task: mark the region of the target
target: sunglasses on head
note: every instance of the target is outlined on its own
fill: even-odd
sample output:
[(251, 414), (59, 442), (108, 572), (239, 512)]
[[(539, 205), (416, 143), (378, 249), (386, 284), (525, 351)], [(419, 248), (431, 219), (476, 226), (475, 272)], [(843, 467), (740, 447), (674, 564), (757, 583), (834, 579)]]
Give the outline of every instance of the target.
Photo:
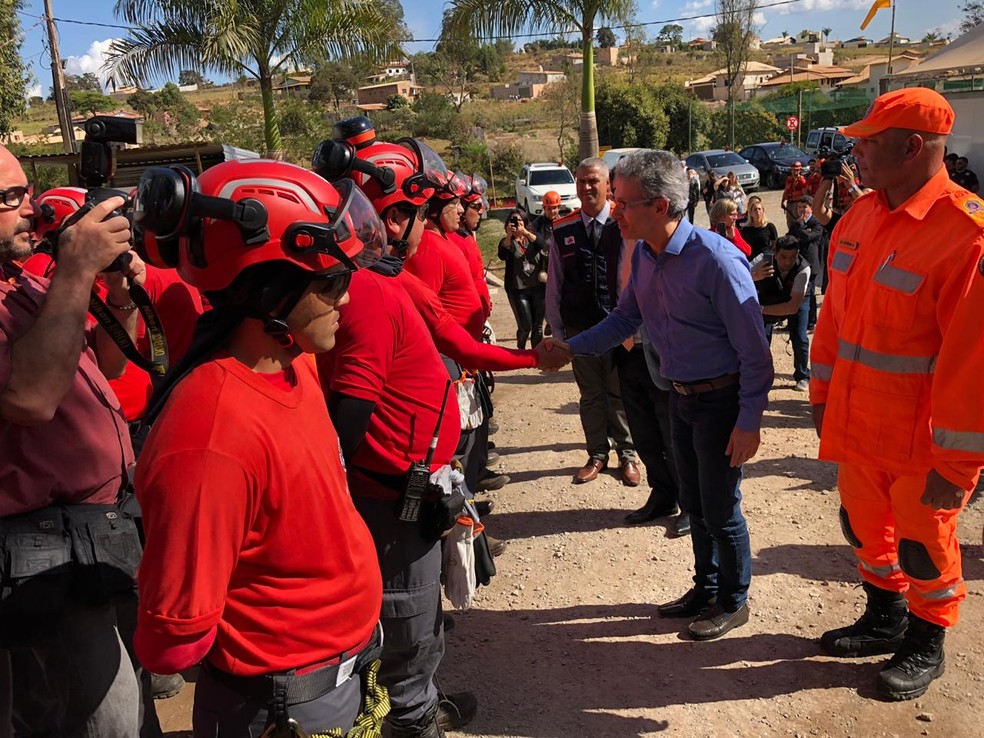
[(0, 199), (5, 207), (12, 208), (16, 208), (20, 206), (26, 196), (33, 197), (34, 187), (32, 183), (26, 186), (14, 186), (0, 191)]
[(349, 287), (352, 279), (353, 270), (349, 269), (318, 276), (311, 279), (310, 284), (310, 291), (315, 294), (326, 300), (333, 301), (339, 300), (345, 293)]

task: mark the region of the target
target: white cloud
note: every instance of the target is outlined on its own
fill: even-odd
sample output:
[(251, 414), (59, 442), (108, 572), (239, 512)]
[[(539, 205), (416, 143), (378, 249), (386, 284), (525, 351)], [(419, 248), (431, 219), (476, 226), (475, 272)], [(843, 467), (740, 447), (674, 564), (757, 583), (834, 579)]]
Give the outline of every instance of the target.
[(712, 28), (716, 26), (717, 22), (717, 18), (712, 16), (708, 17), (697, 18), (690, 22), (696, 34), (704, 34)]
[(93, 73), (97, 75), (105, 88), (108, 76), (103, 69), (108, 52), (115, 39), (107, 39), (93, 42), (86, 53), (78, 56), (70, 56), (66, 58), (65, 74), (80, 75), (87, 73)]
[(804, 0), (794, 4), (775, 7), (774, 11), (781, 15), (809, 12), (824, 12), (836, 10), (867, 10), (871, 5), (872, 0)]
[(661, 4), (661, 0), (651, 0), (651, 6), (654, 10), (659, 8)]
[(714, 0), (691, 0), (686, 3), (683, 9), (684, 14), (688, 13), (688, 12), (701, 10), (709, 8), (713, 5)]
[(25, 95), (27, 99), (34, 97), (42, 97), (42, 89), (40, 84), (36, 84), (26, 90)]

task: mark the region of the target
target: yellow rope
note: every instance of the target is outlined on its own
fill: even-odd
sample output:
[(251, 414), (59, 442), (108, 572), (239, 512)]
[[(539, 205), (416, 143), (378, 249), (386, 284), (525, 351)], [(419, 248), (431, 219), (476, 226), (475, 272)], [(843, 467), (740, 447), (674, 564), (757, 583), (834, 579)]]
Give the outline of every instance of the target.
[(377, 678), (381, 662), (376, 659), (364, 673), (365, 685), (363, 704), (363, 708), (351, 730), (343, 736), (341, 729), (335, 729), (325, 732), (311, 734), (310, 738), (381, 738), (383, 722), (390, 709), (389, 697), (386, 688), (379, 684)]

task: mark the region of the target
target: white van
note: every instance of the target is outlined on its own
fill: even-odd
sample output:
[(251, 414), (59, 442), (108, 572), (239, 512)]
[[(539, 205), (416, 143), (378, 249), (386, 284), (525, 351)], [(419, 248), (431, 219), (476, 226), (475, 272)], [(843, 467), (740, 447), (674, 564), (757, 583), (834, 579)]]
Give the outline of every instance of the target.
[(640, 150), (638, 147), (631, 147), (629, 148), (616, 148), (605, 151), (602, 157), (610, 172), (618, 161), (625, 156)]

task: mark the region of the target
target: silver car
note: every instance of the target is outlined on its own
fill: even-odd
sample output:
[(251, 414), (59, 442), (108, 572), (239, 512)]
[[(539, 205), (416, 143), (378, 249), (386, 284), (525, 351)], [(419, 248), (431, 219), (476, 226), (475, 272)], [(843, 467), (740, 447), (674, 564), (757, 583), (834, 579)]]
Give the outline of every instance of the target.
[(702, 176), (708, 171), (712, 171), (716, 179), (726, 176), (730, 172), (734, 171), (744, 192), (753, 192), (760, 186), (760, 175), (758, 170), (735, 152), (718, 149), (694, 153), (686, 158), (686, 166), (693, 169)]

